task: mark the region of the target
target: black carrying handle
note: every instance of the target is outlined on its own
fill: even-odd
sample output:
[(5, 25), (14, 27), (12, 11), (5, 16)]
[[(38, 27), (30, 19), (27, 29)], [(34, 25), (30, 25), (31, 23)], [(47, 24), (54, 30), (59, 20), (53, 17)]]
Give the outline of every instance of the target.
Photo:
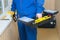
[(15, 11), (13, 17), (14, 22), (18, 21), (17, 20), (16, 16), (15, 15)]

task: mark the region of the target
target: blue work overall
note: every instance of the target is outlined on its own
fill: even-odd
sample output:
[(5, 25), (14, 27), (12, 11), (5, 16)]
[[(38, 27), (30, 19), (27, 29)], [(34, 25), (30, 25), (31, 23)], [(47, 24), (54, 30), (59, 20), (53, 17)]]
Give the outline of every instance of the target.
[[(44, 9), (43, 4), (44, 6), (44, 0), (13, 0), (11, 10), (11, 11), (15, 12), (13, 11), (17, 10), (17, 16), (18, 14), (20, 18), (21, 17), (25, 16), (31, 18), (35, 18), (37, 13), (42, 13), (42, 12)], [(20, 40), (37, 40), (37, 28), (33, 27), (27, 26), (19, 21), (16, 23), (18, 24), (18, 28)]]

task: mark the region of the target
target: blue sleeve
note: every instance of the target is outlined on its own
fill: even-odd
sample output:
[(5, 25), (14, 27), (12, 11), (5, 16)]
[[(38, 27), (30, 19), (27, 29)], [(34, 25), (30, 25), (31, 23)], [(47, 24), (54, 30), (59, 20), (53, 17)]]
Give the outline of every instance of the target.
[(11, 7), (11, 11), (15, 11), (16, 9), (16, 7), (15, 0), (13, 0), (12, 3)]
[(42, 13), (44, 9), (43, 5), (44, 5), (45, 0), (38, 0), (36, 1), (37, 13)]

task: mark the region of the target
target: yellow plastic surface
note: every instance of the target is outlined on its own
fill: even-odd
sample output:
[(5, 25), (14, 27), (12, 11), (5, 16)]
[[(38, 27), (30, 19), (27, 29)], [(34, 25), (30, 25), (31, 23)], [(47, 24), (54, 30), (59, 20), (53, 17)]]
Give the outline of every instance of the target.
[(52, 17), (50, 16), (45, 16), (41, 18), (35, 20), (35, 23), (39, 23), (40, 22), (48, 19)]
[(12, 16), (13, 14), (14, 16), (14, 12), (12, 11), (8, 11), (7, 14)]

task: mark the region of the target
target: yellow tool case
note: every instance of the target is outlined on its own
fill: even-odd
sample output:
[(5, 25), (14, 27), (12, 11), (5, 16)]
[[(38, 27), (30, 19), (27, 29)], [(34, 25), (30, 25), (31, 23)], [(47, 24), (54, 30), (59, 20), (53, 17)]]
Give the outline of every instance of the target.
[(53, 16), (53, 18), (50, 18), (52, 19), (45, 24), (41, 25), (39, 24), (38, 28), (55, 28), (56, 26), (56, 21), (55, 14), (59, 13), (57, 12), (59, 11), (50, 10), (46, 10), (43, 12), (43, 16), (49, 15), (47, 16)]

